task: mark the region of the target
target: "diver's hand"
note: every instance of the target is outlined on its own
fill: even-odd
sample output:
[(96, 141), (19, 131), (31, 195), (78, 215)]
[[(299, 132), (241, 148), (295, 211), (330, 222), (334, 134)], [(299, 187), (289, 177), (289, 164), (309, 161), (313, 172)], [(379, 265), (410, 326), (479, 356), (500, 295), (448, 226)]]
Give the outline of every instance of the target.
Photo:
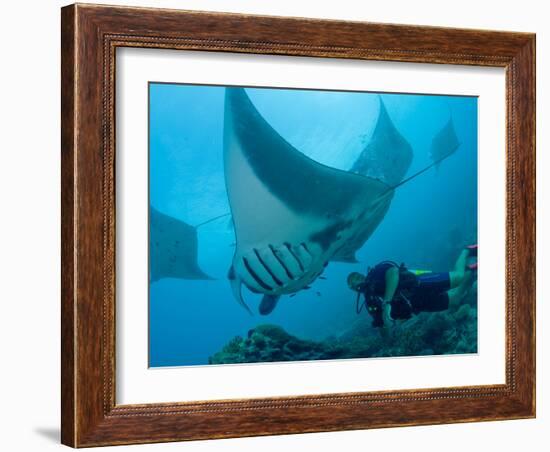
[(380, 298), (380, 300), (382, 303), (382, 318), (383, 322), (379, 330), (381, 338), (385, 341), (390, 341), (394, 336), (395, 332), (394, 325), (395, 327), (395, 322), (391, 315), (391, 307), (390, 303), (384, 302), (384, 300)]
[(391, 304), (388, 302), (384, 302), (383, 300), (384, 305), (383, 306), (383, 310), (382, 314), (383, 320), (383, 326), (386, 327), (393, 327), (395, 324), (395, 322), (391, 315)]

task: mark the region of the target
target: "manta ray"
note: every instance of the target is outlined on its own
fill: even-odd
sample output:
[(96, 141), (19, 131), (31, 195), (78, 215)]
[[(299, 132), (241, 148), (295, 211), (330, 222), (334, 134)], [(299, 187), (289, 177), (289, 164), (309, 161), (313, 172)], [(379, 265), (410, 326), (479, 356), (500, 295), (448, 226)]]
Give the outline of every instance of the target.
[(434, 137), (431, 145), (430, 156), (437, 170), (443, 160), (455, 152), (461, 144), (457, 137), (452, 116), (451, 116), (446, 124), (439, 131)]
[(197, 262), (198, 250), (197, 231), (195, 227), (173, 217), (166, 215), (151, 207), (150, 212), (150, 281), (154, 282), (164, 278), (170, 278), (204, 280), (213, 279), (200, 269)]
[(307, 288), (333, 259), (351, 260), (355, 250), (367, 240), (381, 222), (389, 207), (394, 194), (393, 186), (375, 178), (329, 167), (309, 158), (296, 149), (274, 130), (260, 114), (242, 88), (226, 88), (224, 131), (224, 173), (236, 238), (235, 250), (228, 276), (234, 296), (241, 305), (250, 312), (241, 292), (243, 283), (251, 292), (263, 294), (259, 313), (266, 314), (272, 311), (281, 295), (292, 294)]
[(407, 141), (399, 132), (393, 123), (388, 113), (384, 103), (381, 97), (379, 97), (379, 113), (376, 125), (371, 138), (349, 171), (359, 174), (379, 179), (392, 186), (399, 184), (409, 169), (412, 161), (413, 155), (412, 147)]
[[(371, 139), (352, 166), (350, 171), (361, 175), (378, 179), (393, 187), (401, 183), (410, 166), (413, 156), (412, 147), (399, 132), (393, 123), (380, 96), (379, 98), (379, 113), (376, 125)], [(348, 239), (345, 243), (331, 259), (333, 261), (356, 263), (355, 253), (364, 245), (377, 226), (365, 222), (364, 227), (357, 227), (354, 235)]]

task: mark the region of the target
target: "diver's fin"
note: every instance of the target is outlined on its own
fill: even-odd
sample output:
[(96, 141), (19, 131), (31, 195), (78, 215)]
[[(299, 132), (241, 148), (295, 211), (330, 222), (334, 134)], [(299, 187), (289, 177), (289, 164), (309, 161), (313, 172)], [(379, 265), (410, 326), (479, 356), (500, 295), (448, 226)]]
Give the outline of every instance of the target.
[(469, 253), (469, 257), (477, 257), (478, 253), (478, 244), (472, 244), (474, 245), (469, 245), (465, 247), (468, 251)]
[(239, 304), (253, 317), (253, 313), (245, 302), (242, 295), (242, 281), (236, 277), (235, 272), (232, 265), (228, 274), (228, 278), (230, 282), (232, 292), (234, 297)]
[(259, 307), (259, 311), (261, 315), (267, 315), (271, 313), (273, 311), (277, 304), (280, 298), (280, 295), (264, 295), (261, 302)]

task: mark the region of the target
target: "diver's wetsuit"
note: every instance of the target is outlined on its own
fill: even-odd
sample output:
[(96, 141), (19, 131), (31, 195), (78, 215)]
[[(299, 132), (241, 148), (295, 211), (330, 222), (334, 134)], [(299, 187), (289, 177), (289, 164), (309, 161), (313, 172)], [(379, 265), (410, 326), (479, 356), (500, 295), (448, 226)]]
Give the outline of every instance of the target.
[(382, 299), (385, 293), (386, 285), (386, 271), (393, 266), (399, 268), (399, 282), (394, 296), (391, 302), (391, 315), (393, 319), (407, 319), (420, 312), (433, 312), (446, 310), (449, 306), (449, 297), (447, 293), (450, 288), (450, 276), (448, 272), (439, 273), (406, 269), (403, 265), (399, 267), (393, 262), (386, 261), (379, 264), (370, 270), (365, 283), (360, 286), (360, 290), (365, 297), (367, 309), (373, 318), (373, 327), (383, 326), (382, 307)]

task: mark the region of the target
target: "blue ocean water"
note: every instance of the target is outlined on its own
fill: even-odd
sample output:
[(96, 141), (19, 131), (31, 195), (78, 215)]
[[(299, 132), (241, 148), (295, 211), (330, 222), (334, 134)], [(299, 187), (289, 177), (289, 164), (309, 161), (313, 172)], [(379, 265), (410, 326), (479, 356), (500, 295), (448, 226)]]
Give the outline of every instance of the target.
[[(246, 337), (250, 330), (261, 324), (269, 323), (280, 326), (291, 335), (318, 341), (340, 335), (356, 322), (355, 295), (346, 285), (346, 276), (353, 271), (365, 273), (368, 266), (389, 259), (414, 268), (447, 271), (452, 267), (457, 251), (466, 243), (477, 241), (477, 97), (368, 93), (258, 88), (247, 88), (248, 95), (261, 114), (286, 140), (309, 157), (332, 167), (348, 170), (367, 144), (376, 124), (381, 97), (395, 126), (412, 147), (414, 155), (408, 174), (413, 174), (431, 163), (429, 152), (433, 138), (452, 117), (460, 145), (456, 153), (443, 162), (438, 169), (432, 169), (398, 188), (388, 213), (370, 238), (357, 254), (359, 264), (330, 263), (324, 274), (326, 279), (315, 281), (311, 290), (297, 292), (295, 297), (284, 297), (269, 317), (251, 316), (234, 301), (227, 278), (234, 250), (235, 238), (229, 217), (223, 217), (198, 228), (198, 266), (214, 280), (189, 280), (166, 278), (150, 283), (149, 306), (149, 365), (153, 367), (209, 364), (209, 357), (220, 351), (234, 336)], [(229, 212), (223, 169), (224, 87), (151, 83), (149, 87), (150, 205), (159, 211), (193, 226)], [(255, 312), (261, 297), (244, 290), (247, 301)]]

